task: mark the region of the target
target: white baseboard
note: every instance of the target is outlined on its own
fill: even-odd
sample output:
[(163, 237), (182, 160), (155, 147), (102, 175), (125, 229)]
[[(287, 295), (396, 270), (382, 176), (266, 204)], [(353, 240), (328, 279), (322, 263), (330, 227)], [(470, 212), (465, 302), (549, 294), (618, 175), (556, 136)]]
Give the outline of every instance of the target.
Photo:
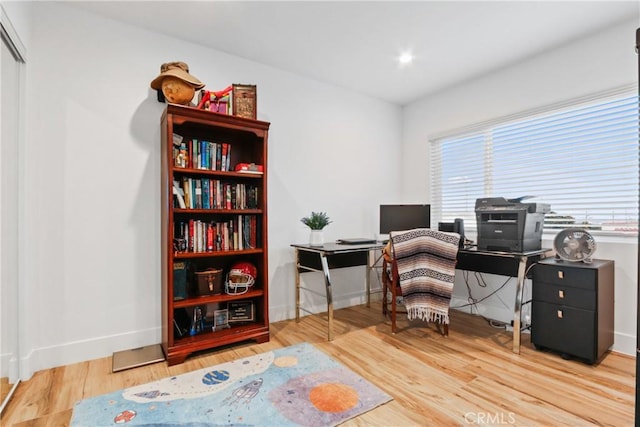
[(116, 335), (106, 336), (71, 342), (60, 345), (35, 349), (21, 359), (20, 368), (20, 377), (23, 381), (29, 379), (35, 372), (45, 369), (111, 356), (114, 352), (149, 345), (161, 343), (161, 327), (144, 330), (134, 331)]

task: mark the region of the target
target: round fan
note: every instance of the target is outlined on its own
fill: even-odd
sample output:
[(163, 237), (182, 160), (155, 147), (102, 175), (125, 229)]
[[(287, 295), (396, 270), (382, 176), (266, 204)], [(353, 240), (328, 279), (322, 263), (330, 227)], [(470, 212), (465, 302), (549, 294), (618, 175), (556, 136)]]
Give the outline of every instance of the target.
[(587, 263), (591, 263), (591, 258), (596, 249), (596, 244), (593, 236), (583, 229), (575, 228), (568, 228), (558, 233), (554, 240), (554, 248), (558, 257), (567, 261), (581, 261)]

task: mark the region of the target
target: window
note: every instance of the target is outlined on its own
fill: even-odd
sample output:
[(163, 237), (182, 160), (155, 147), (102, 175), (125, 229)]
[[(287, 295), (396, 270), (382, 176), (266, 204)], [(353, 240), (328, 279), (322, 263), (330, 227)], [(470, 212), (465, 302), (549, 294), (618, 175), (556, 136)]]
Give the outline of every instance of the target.
[(551, 204), (551, 212), (545, 216), (545, 229), (560, 229), (572, 226), (618, 233), (638, 231), (638, 185), (639, 181), (638, 120), (638, 93), (626, 87), (623, 94), (587, 103), (575, 103), (570, 107), (523, 115), (513, 119), (484, 124), (451, 137), (432, 139), (431, 146), (432, 193), (431, 200), (434, 222), (463, 218), (470, 228), (475, 227), (475, 199), (485, 197), (504, 197), (508, 199), (529, 195), (536, 196), (529, 201)]

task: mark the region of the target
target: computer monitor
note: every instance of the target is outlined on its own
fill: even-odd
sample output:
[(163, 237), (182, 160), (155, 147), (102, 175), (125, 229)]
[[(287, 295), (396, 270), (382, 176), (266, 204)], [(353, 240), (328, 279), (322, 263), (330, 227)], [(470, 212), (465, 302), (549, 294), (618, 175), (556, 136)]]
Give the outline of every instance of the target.
[(430, 228), (430, 205), (426, 204), (406, 204), (404, 205), (397, 204), (393, 205), (380, 205), (380, 234), (384, 235), (388, 234), (392, 231), (396, 231), (407, 230), (415, 228)]

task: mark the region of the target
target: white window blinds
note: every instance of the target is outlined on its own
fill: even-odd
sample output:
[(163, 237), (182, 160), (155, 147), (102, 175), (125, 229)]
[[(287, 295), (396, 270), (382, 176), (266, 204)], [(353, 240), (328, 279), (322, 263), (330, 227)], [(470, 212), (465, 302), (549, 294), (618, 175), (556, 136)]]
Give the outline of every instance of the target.
[(638, 210), (639, 156), (638, 143), (638, 93), (627, 91), (625, 95), (508, 121), (492, 123), (460, 136), (433, 140), (431, 149), (432, 193), (431, 198), (433, 223), (461, 218), (472, 228), (475, 224), (475, 199), (483, 197), (515, 198), (528, 195), (535, 196), (531, 201), (550, 203), (552, 212), (545, 217), (545, 229), (562, 228), (578, 226), (596, 230), (619, 232), (637, 232)]

